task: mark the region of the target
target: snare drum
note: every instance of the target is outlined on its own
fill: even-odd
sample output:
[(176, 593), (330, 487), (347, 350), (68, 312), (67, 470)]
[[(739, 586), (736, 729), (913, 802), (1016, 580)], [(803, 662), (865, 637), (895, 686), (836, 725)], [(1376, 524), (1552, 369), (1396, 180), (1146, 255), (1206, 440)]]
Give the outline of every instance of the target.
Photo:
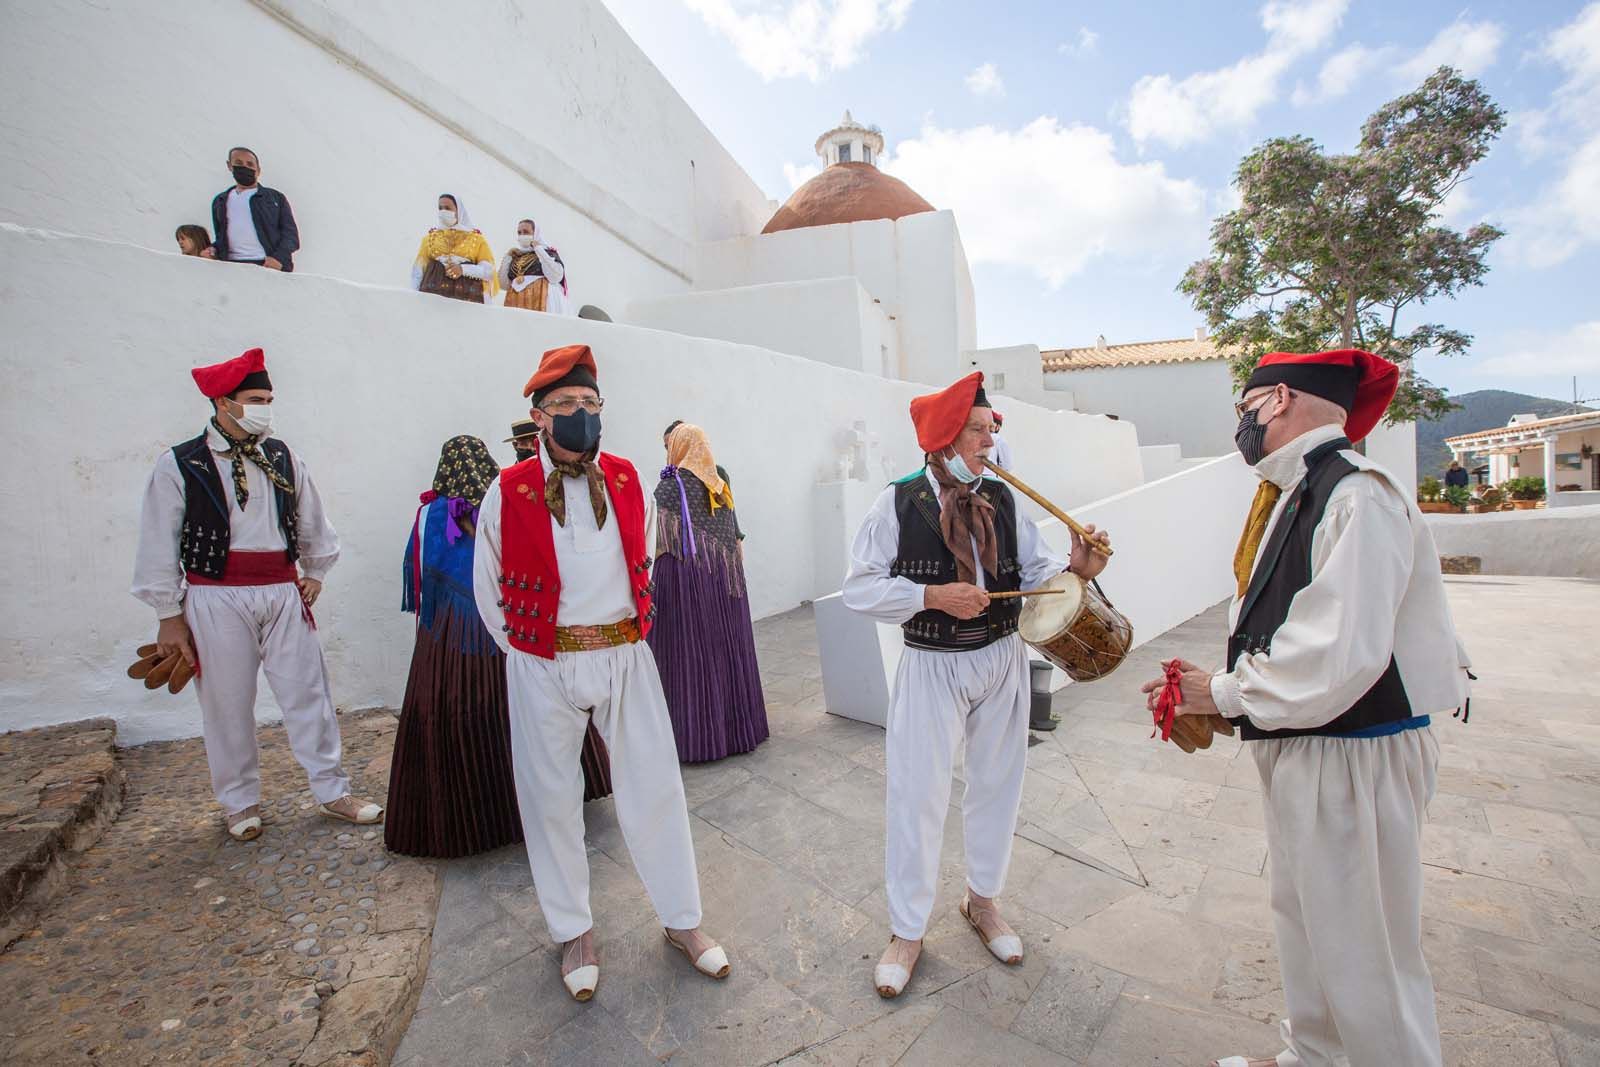
[(1041, 589), (1062, 589), (1060, 594), (1027, 598), (1019, 619), (1019, 633), (1023, 640), (1075, 681), (1092, 681), (1106, 676), (1122, 663), (1131, 648), (1133, 632), (1130, 622), (1110, 605), (1098, 591), (1071, 572), (1064, 572), (1043, 585)]

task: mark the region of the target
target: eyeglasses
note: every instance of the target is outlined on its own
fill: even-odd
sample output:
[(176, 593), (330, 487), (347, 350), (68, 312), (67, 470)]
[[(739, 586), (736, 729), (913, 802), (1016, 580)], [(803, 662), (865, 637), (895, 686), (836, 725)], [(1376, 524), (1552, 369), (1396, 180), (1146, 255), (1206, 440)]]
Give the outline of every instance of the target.
[(551, 415), (558, 416), (570, 415), (577, 411), (580, 407), (589, 414), (600, 414), (604, 404), (604, 399), (599, 397), (588, 397), (580, 399), (570, 398), (551, 401), (541, 405), (539, 409)]
[[(1254, 397), (1242, 399), (1233, 405), (1237, 418), (1242, 419), (1248, 410), (1258, 410), (1263, 406), (1265, 401), (1273, 396), (1275, 392), (1275, 388)], [(1292, 396), (1296, 395), (1293, 390), (1289, 390), (1287, 395)]]

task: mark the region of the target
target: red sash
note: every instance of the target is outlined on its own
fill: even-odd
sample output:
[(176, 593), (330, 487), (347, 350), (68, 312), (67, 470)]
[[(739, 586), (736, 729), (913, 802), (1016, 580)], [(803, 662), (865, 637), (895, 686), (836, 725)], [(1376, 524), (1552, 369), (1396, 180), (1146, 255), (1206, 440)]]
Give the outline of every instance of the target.
[(185, 573), (188, 584), (198, 586), (262, 586), (297, 582), (298, 574), (294, 563), (288, 560), (284, 550), (249, 552), (230, 550), (221, 580), (209, 578), (191, 571)]

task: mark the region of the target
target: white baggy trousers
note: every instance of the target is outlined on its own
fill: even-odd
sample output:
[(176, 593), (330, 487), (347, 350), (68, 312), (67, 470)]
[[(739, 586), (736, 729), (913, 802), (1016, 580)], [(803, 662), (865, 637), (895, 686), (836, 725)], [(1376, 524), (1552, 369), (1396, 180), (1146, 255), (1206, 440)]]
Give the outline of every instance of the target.
[(918, 940), (925, 934), (936, 893), (944, 824), (950, 797), (955, 756), (964, 740), (966, 784), (962, 803), (968, 887), (981, 896), (996, 897), (1002, 891), (1009, 863), (1026, 767), (1030, 691), (1026, 647), (1014, 634), (974, 651), (942, 652), (906, 648), (901, 658), (886, 723), (887, 799), (886, 822), (886, 881), (891, 933), (904, 940)]
[(303, 613), (300, 592), (293, 582), (263, 586), (189, 586), (183, 612), (192, 634), (201, 669), (194, 682), (203, 717), (203, 736), (213, 789), (223, 810), (231, 815), (261, 802), (255, 713), (258, 677), (262, 670), (281, 709), (291, 751), (307, 773), (312, 796), (320, 803), (332, 803), (350, 792), (350, 782), (341, 765), (341, 740), (320, 641)]
[(1299, 737), (1251, 742), (1262, 782), (1270, 865), (1270, 894), (1288, 1017), (1282, 1030), (1288, 1049), (1279, 1056), (1280, 1067), (1337, 1067), (1392, 1064), (1410, 1067), (1440, 1067), (1441, 1053), (1433, 985), (1421, 947), (1421, 827), (1436, 785), (1438, 742), (1428, 727), (1372, 738)]
[(696, 862), (672, 725), (653, 655), (644, 641), (602, 649), (558, 654), (551, 660), (512, 649), (506, 656), (514, 777), (533, 881), (553, 941), (569, 942), (593, 927), (589, 901), (589, 870), (584, 841), (582, 742), (591, 716), (608, 749), (617, 819), (632, 860), (663, 927), (692, 930), (701, 924), (701, 907)]

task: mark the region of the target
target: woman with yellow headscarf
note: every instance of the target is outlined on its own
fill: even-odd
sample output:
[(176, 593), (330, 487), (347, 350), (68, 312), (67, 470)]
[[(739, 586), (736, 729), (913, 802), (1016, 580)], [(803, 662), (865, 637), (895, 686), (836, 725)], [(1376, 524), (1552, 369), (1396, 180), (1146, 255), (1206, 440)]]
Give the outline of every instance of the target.
[(429, 229), (422, 241), (412, 267), (412, 288), (453, 299), (488, 304), (499, 289), (492, 251), (482, 233), (473, 227), (464, 205), (451, 193), (439, 195), (437, 203), (438, 225)]
[(726, 473), (715, 463), (704, 429), (681, 421), (668, 427), (665, 440), (668, 461), (653, 495), (655, 526), (654, 605), (658, 615), (647, 639), (656, 660), (673, 725), (680, 761), (688, 763), (709, 761), (755, 749), (769, 734), (756, 654), (740, 544), (742, 538)]

